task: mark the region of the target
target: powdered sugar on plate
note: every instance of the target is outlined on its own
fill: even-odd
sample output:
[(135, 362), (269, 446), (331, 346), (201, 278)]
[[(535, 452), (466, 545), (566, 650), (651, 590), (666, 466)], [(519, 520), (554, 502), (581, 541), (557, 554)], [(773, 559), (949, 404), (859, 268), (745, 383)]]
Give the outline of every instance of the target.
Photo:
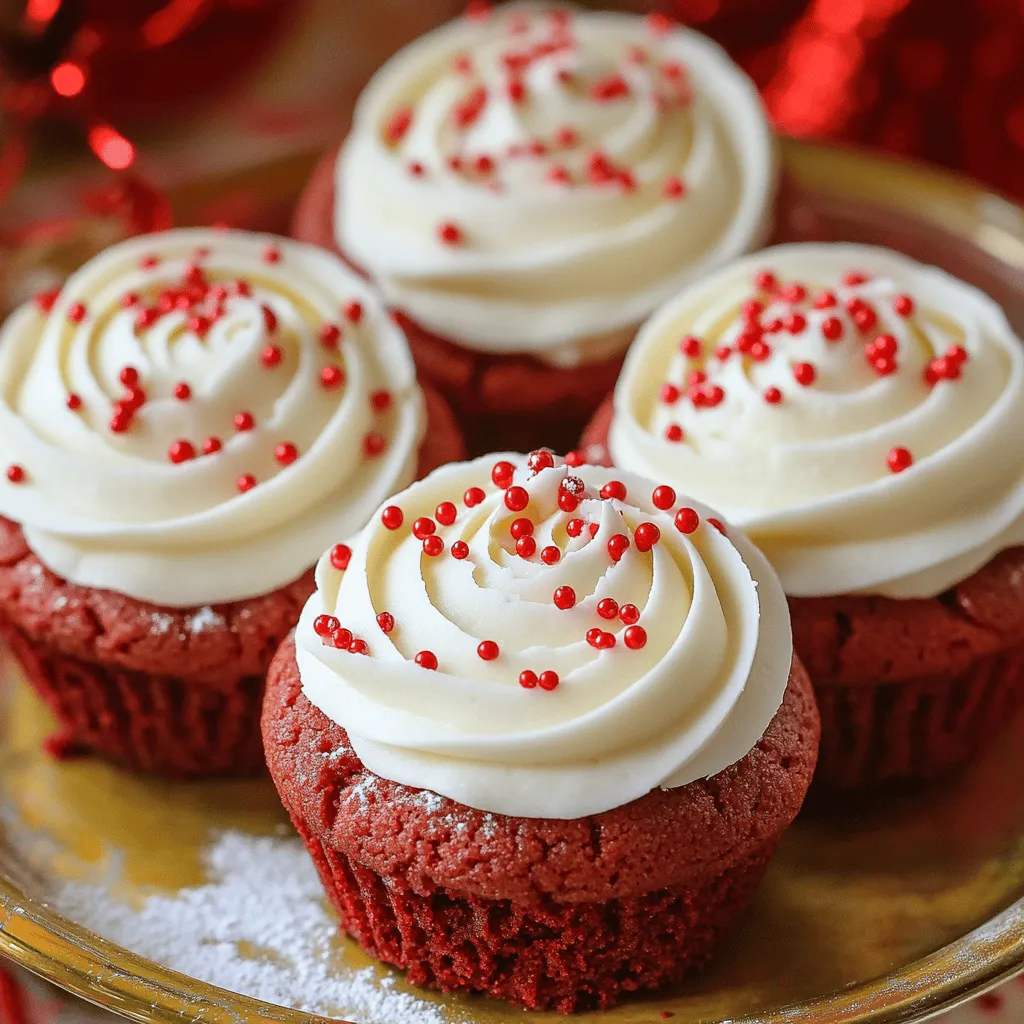
[(365, 1024), (450, 1024), (454, 1017), (440, 1006), (399, 989), (397, 976), (383, 968), (346, 966), (336, 948), (337, 923), (324, 907), (322, 889), (310, 859), (297, 838), (256, 837), (238, 832), (225, 832), (214, 837), (204, 856), (208, 882), (170, 895), (152, 894), (139, 905), (130, 905), (116, 898), (116, 879), (110, 884), (62, 882), (47, 901), (63, 914), (108, 939), (162, 965), (211, 984), (269, 1002)]

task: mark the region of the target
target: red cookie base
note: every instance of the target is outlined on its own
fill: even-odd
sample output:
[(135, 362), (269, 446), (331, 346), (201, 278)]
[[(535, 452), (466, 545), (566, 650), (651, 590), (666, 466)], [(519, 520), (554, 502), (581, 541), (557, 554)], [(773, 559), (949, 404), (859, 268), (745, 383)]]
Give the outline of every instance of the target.
[[(297, 581), (273, 593), (246, 601), (216, 605), (197, 621), (195, 609), (162, 608), (114, 593), (70, 584), (48, 570), (32, 553), (16, 525), (0, 518), (0, 634), (20, 663), (27, 681), (57, 717), (58, 728), (45, 747), (58, 758), (93, 753), (130, 770), (177, 778), (248, 775), (265, 770), (259, 719), (266, 671), (275, 651), (296, 621), (314, 586), (312, 569)], [(439, 395), (425, 388), (428, 426), (420, 452), (418, 475), (423, 476), (444, 463), (466, 457), (462, 437), (450, 409)]]
[[(604, 361), (571, 368), (551, 367), (527, 355), (496, 356), (472, 351), (455, 342), (437, 335), (400, 313), (396, 314), (409, 339), (410, 346), (421, 375), (445, 395), (465, 429), (473, 455), (507, 449), (524, 451), (544, 445), (561, 451), (570, 446), (582, 424), (617, 380), (624, 354)], [(336, 150), (321, 159), (300, 199), (292, 221), (292, 237), (327, 248), (339, 254), (333, 231), (335, 190), (334, 173)]]
[[(822, 739), (814, 788), (867, 789), (893, 783), (924, 782), (946, 775), (973, 759), (1024, 705), (1024, 548), (1005, 551), (969, 578), (935, 599), (906, 601), (856, 596), (790, 600), (796, 650), (813, 681), (822, 719)], [(612, 466), (607, 444), (614, 407), (609, 395), (582, 434), (580, 449), (591, 463)]]
[(532, 1009), (574, 1010), (610, 1006), (626, 993), (662, 987), (701, 966), (748, 903), (780, 837), (797, 813), (813, 774), (818, 738), (817, 713), (807, 676), (795, 661), (785, 701), (760, 742), (744, 759), (713, 778), (672, 790), (657, 790), (623, 807), (577, 820), (519, 818), (481, 812), (439, 796), (382, 779), (364, 769), (343, 731), (302, 694), (292, 638), (281, 647), (269, 671), (263, 718), (267, 762), (285, 806), (311, 855), (342, 926), (369, 954), (407, 971), (412, 982), (441, 989), (483, 992)]

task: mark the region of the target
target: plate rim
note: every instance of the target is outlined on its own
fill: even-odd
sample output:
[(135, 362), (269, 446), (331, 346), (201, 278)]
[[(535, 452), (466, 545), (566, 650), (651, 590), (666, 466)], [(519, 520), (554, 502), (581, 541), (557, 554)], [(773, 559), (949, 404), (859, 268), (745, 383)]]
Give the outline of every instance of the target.
[[(121, 1016), (149, 1024), (180, 1024), (184, 1019), (223, 1024), (262, 1020), (293, 1024), (343, 1024), (347, 1022), (272, 1004), (203, 982), (157, 964), (87, 930), (41, 901), (28, 898), (18, 885), (0, 870), (0, 952), (18, 965), (77, 997)], [(952, 172), (855, 148), (784, 138), (780, 140), (784, 173), (816, 192), (840, 189), (845, 195), (898, 207), (968, 240), (1002, 261), (1024, 270), (1024, 208), (992, 190)], [(915, 1024), (992, 988), (1024, 968), (1024, 901), (1022, 897), (980, 926), (929, 955), (888, 974), (804, 1002), (788, 1004), (769, 1013), (731, 1018), (727, 1024), (787, 1024), (804, 1019), (824, 1024)], [(262, 167), (258, 173), (270, 183), (279, 182), (284, 167), (295, 168), (295, 156)], [(187, 187), (180, 196), (185, 212), (190, 204)], [(318, 154), (307, 155), (310, 167)]]

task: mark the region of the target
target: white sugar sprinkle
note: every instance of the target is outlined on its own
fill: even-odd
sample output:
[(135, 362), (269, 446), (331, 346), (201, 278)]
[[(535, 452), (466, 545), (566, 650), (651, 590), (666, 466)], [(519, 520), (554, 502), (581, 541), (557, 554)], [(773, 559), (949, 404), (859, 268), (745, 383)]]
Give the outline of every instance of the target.
[(218, 834), (204, 855), (208, 884), (182, 889), (173, 895), (149, 895), (139, 907), (116, 899), (117, 879), (107, 884), (65, 882), (48, 899), (58, 910), (110, 940), (167, 967), (215, 985), (269, 1002), (323, 1015), (337, 1015), (360, 1024), (442, 1024), (451, 1018), (439, 1006), (396, 988), (397, 975), (373, 967), (353, 968), (341, 963), (332, 945), (338, 926), (324, 907), (324, 895), (312, 863), (299, 840), (250, 836), (235, 831)]
[(209, 605), (201, 608), (187, 618), (185, 625), (188, 632), (195, 634), (223, 626), (225, 622), (224, 618)]

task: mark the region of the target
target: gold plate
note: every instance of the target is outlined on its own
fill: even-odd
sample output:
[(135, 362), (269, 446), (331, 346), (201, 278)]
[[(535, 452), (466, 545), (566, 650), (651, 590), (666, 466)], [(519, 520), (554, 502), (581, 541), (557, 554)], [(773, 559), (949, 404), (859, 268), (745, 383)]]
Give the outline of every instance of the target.
[[(1024, 788), (1019, 783), (1024, 721), (1019, 721), (961, 778), (923, 794), (908, 795), (840, 814), (821, 807), (804, 816), (786, 836), (751, 909), (710, 970), (674, 992), (631, 1001), (609, 1012), (580, 1015), (578, 1021), (652, 1024), (673, 1017), (689, 1024), (815, 1021), (831, 1024), (914, 1022), (986, 989), (1024, 967)], [(226, 1024), (255, 1020), (298, 1022), (325, 1019), (229, 992), (159, 966), (84, 929), (47, 904), (65, 883), (119, 866), (118, 893), (132, 903), (203, 883), (202, 854), (214, 832), (229, 828), (255, 836), (281, 836), (287, 821), (269, 781), (177, 785), (125, 775), (97, 762), (54, 763), (39, 751), (51, 722), (0, 652), (0, 824), (0, 952), (73, 993), (138, 1021)], [(894, 245), (972, 280), (1001, 300), (1020, 331), (1024, 326), (1024, 210), (951, 175), (847, 151), (787, 141), (783, 148), (787, 179), (781, 235), (788, 238), (835, 237)], [(392, 992), (415, 992), (453, 1024), (523, 1021), (523, 1012), (489, 1000), (421, 993), (381, 966), (374, 976)], [(296, 193), (311, 161), (290, 160), (246, 176), (245, 183), (276, 200)], [(195, 185), (176, 197), (183, 220), (219, 188), (237, 187), (239, 180)], [(340, 970), (365, 969), (369, 961), (341, 938), (328, 954)], [(563, 1017), (538, 1013), (524, 1019), (551, 1022)]]

